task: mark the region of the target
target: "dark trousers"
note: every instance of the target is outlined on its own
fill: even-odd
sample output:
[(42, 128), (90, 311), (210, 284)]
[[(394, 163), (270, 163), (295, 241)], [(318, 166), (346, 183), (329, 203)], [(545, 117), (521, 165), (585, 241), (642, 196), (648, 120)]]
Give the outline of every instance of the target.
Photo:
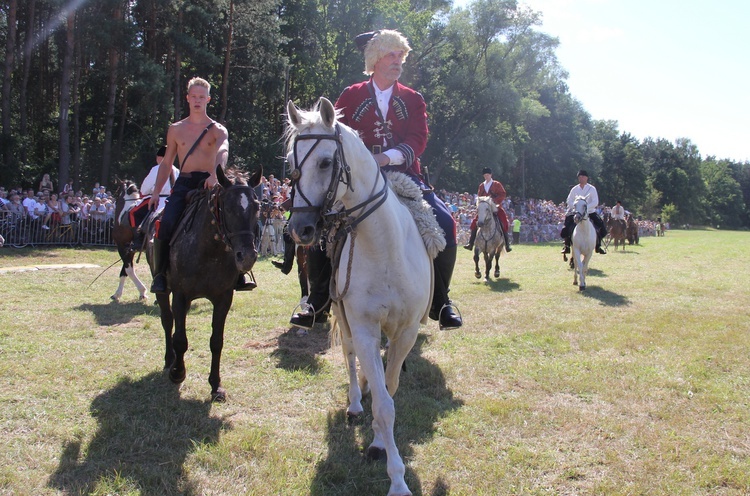
[[(600, 245), (601, 239), (607, 236), (607, 230), (603, 221), (597, 213), (589, 213), (589, 217), (597, 232), (597, 246)], [(564, 227), (561, 232), (561, 236), (569, 245), (575, 226), (574, 215), (566, 215)]]
[(211, 175), (207, 172), (194, 172), (190, 173), (182, 174), (176, 180), (171, 193), (166, 202), (160, 223), (157, 239), (168, 242), (171, 238), (175, 226), (186, 207), (186, 197), (189, 192), (203, 187), (203, 183)]

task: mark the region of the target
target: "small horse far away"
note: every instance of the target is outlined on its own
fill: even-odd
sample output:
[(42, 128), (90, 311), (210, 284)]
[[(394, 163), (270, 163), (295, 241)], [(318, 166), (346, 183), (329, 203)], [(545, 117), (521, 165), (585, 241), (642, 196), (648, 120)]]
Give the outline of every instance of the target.
[(488, 282), (493, 259), (494, 257), (494, 278), (500, 278), (499, 262), (499, 258), (505, 244), (503, 235), (496, 214), (498, 207), (494, 202), (491, 197), (485, 196), (477, 198), (477, 226), (478, 228), (474, 251), (475, 273), (475, 278), (482, 278), (479, 266), (480, 253), (484, 253), (485, 271), (484, 281)]
[(115, 212), (112, 236), (123, 264), (120, 271), (118, 288), (110, 298), (115, 302), (119, 302), (122, 296), (125, 284), (128, 277), (132, 280), (139, 293), (139, 300), (148, 301), (147, 289), (135, 272), (133, 263), (135, 252), (132, 245), (135, 235), (135, 228), (131, 227), (128, 215), (130, 211), (142, 202), (137, 185), (129, 180), (122, 180), (117, 178), (118, 188), (116, 192)]
[(625, 250), (626, 234), (627, 226), (625, 221), (620, 219), (615, 219), (610, 216), (606, 221), (606, 225), (610, 240), (614, 242), (614, 250), (617, 251), (618, 245), (623, 252)]
[[(288, 230), (295, 242), (302, 245), (310, 245), (319, 241), (321, 218), (328, 233), (329, 253), (333, 253), (332, 333), (340, 333), (343, 351), (348, 365), (349, 386), (347, 415), (356, 417), (363, 413), (361, 397), (371, 391), (374, 438), (367, 451), (368, 457), (379, 458), (385, 450), (390, 481), (389, 496), (412, 494), (404, 481), (405, 467), (394, 440), (395, 407), (392, 397), (398, 389), (401, 368), (416, 340), (420, 323), (426, 323), (431, 303), (433, 282), (432, 263), (415, 221), (409, 211), (389, 188), (374, 159), (354, 130), (338, 122), (333, 104), (322, 97), (313, 111), (303, 111), (288, 103), (287, 147), (295, 194)], [(380, 352), (381, 332), (389, 338), (385, 370)], [(346, 222), (338, 230), (332, 218)], [(359, 383), (357, 375), (357, 358), (360, 364)], [(333, 208), (342, 209), (331, 215)]]
[(586, 290), (586, 283), (585, 279), (587, 275), (590, 261), (592, 257), (596, 244), (596, 230), (589, 218), (588, 211), (587, 200), (587, 196), (576, 196), (574, 203), (574, 221), (576, 225), (573, 232), (572, 239), (572, 256), (574, 275), (573, 284), (579, 286), (579, 291)]
[[(169, 379), (176, 384), (183, 382), (186, 376), (184, 356), (187, 349), (186, 318), (193, 300), (206, 297), (213, 306), (210, 348), (212, 357), (209, 378), (212, 401), (224, 401), (227, 396), (220, 379), (220, 361), (223, 345), (225, 321), (233, 301), (235, 285), (240, 275), (251, 270), (257, 259), (255, 240), (259, 213), (259, 203), (253, 188), (260, 183), (262, 168), (254, 173), (248, 183), (238, 173), (230, 180), (219, 165), (217, 169), (218, 185), (212, 189), (195, 191), (188, 198), (188, 204), (172, 235), (167, 277), (169, 290), (172, 296), (171, 306), (168, 293), (156, 294), (165, 336), (165, 369), (169, 370)], [(157, 217), (148, 224), (146, 252), (149, 265), (154, 273), (153, 236)]]

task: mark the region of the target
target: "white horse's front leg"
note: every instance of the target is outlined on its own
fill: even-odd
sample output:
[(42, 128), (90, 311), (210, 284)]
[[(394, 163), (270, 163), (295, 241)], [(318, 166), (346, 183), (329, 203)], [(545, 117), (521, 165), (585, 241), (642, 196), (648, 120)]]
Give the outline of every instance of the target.
[(367, 451), (370, 457), (379, 457), (379, 452), (385, 451), (387, 460), (387, 472), (391, 481), (388, 496), (403, 496), (412, 494), (409, 490), (404, 480), (405, 466), (399, 454), (394, 438), (395, 406), (393, 400), (386, 387), (385, 374), (379, 350), (378, 340), (365, 337), (359, 340), (355, 337), (355, 346), (364, 374), (368, 378), (372, 394), (373, 426), (374, 439)]
[(147, 292), (147, 288), (145, 286), (137, 276), (135, 272), (134, 267), (132, 265), (125, 270), (127, 274), (133, 282), (137, 289), (140, 295), (139, 300), (148, 300)]
[(357, 362), (354, 347), (350, 336), (342, 336), (342, 348), (347, 364), (347, 368), (349, 379), (349, 387), (348, 396), (349, 404), (347, 408), (347, 417), (357, 417), (363, 413), (363, 408), (361, 403), (362, 397), (362, 390), (358, 382), (357, 369)]

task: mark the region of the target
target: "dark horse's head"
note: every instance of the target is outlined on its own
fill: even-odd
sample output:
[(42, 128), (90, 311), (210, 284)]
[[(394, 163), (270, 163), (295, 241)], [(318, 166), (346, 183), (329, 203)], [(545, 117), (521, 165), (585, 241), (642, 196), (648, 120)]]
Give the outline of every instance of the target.
[(259, 184), (263, 171), (262, 166), (247, 180), (239, 171), (229, 170), (225, 173), (220, 165), (217, 169), (217, 177), (220, 188), (216, 188), (212, 196), (211, 207), (218, 233), (216, 237), (224, 242), (227, 250), (233, 253), (233, 257), (238, 271), (243, 272), (249, 271), (257, 259), (257, 252), (255, 246), (256, 228), (258, 224), (259, 212), (259, 201), (253, 188)]

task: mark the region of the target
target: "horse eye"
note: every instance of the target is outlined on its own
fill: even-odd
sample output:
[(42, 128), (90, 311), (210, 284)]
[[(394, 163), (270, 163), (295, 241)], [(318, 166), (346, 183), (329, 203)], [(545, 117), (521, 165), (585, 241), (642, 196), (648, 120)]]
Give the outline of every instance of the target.
[(332, 164), (333, 162), (331, 158), (325, 158), (325, 159), (321, 161), (320, 166), (321, 169), (325, 169), (329, 168)]

